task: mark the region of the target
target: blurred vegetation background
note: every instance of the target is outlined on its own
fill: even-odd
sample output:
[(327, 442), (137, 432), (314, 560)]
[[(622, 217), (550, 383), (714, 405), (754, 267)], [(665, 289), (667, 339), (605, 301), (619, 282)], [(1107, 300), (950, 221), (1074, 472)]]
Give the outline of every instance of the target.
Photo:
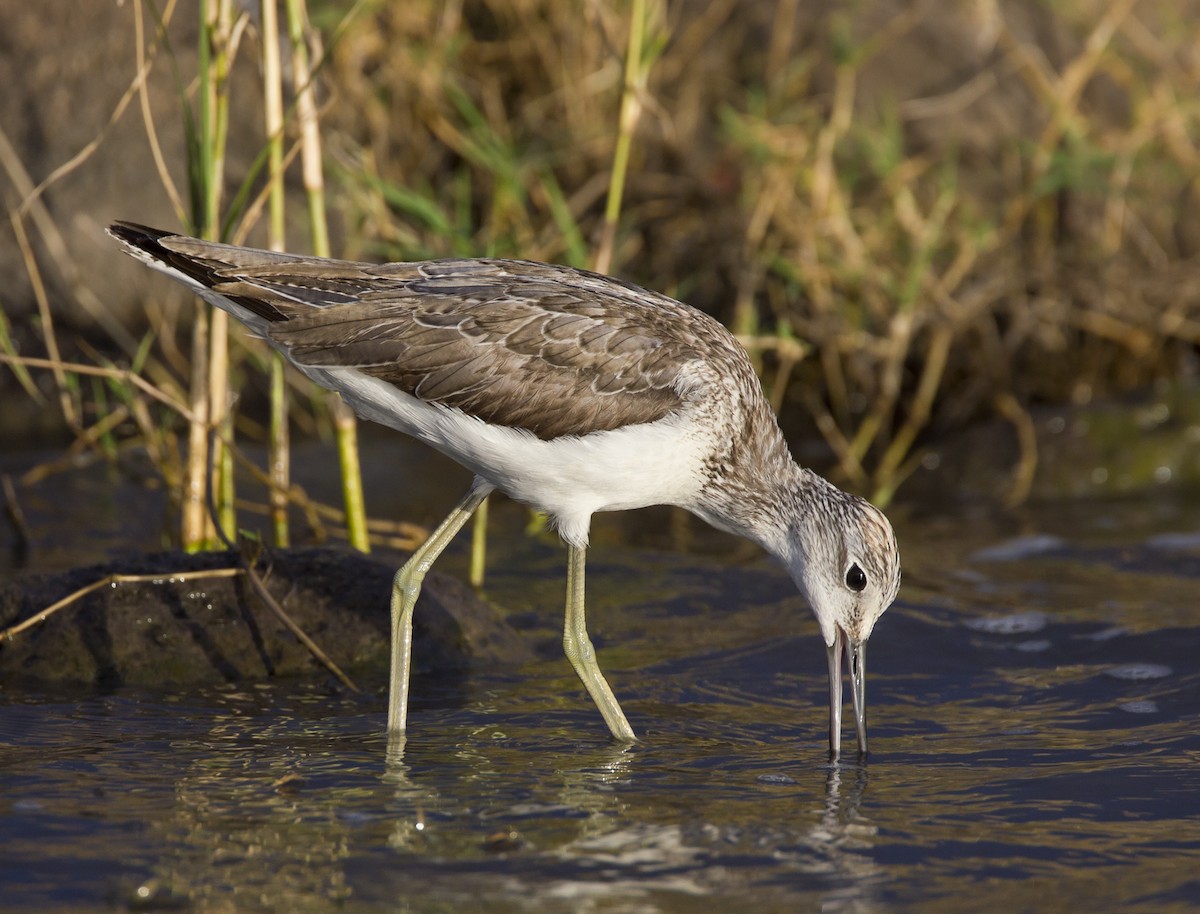
[[(1200, 3), (1195, 0), (680, 0), (644, 3), (644, 39), (630, 80), (630, 24), (643, 5), (621, 0), (321, 1), (308, 9), (334, 255), (366, 260), (495, 255), (595, 266), (682, 299), (721, 318), (748, 344), (792, 441), (821, 441), (823, 450), (797, 449), (844, 484), (887, 501), (921, 460), (923, 444), (976, 421), (998, 417), (1011, 424), (1025, 467), (1035, 459), (1029, 409), (1045, 403), (1080, 402), (1196, 373), (1200, 326)], [(133, 367), (161, 389), (183, 389), (189, 372), (184, 341), (195, 308), (115, 252), (101, 227), (115, 217), (186, 229), (191, 215), (165, 193), (166, 175), (185, 187), (188, 151), (184, 112), (195, 96), (199, 38), (195, 2), (0, 1), (0, 181), (9, 218), (0, 228), (0, 308), (7, 354)], [(224, 234), (266, 244), (256, 197), (265, 186), (260, 4), (236, 5), (237, 50), (230, 55)], [(95, 429), (122, 396), (34, 368), (0, 372), (6, 427)], [(296, 154), (295, 82), (285, 83), (289, 249), (313, 250)], [(623, 125), (631, 140), (619, 216), (606, 230), (609, 190)], [(231, 369), (235, 391), (257, 374), (263, 356), (237, 348)], [(145, 438), (147, 429), (130, 410), (103, 433)], [(321, 425), (322, 410), (304, 397), (291, 413), (303, 430)], [(1028, 492), (1028, 473), (1016, 468), (1009, 498)], [(165, 463), (181, 445), (166, 433), (156, 445)], [(155, 425), (171, 429), (170, 410), (153, 403)]]

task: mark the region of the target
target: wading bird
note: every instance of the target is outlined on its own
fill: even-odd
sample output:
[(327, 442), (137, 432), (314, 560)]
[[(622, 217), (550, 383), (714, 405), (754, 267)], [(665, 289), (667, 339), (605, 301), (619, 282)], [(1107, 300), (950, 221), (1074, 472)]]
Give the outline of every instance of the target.
[(413, 610), (426, 572), (485, 497), (495, 489), (548, 514), (568, 548), (564, 652), (617, 740), (636, 738), (598, 665), (585, 623), (584, 562), (592, 514), (664, 504), (680, 506), (720, 529), (749, 538), (780, 560), (811, 605), (827, 648), (830, 695), (830, 758), (840, 755), (843, 655), (850, 675), (859, 754), (865, 756), (865, 646), (873, 627), (899, 591), (900, 561), (893, 530), (882, 512), (794, 462), (744, 349), (720, 323), (685, 304), (610, 277), (571, 268), (517, 260), (465, 259), (376, 265), (293, 255), (213, 243), (120, 221), (108, 229), (133, 256), (193, 289), (200, 297), (234, 316), (315, 382), (341, 394), (360, 416), (415, 436), (476, 474), (469, 492), (395, 576), (392, 598), (392, 656), (387, 729), (397, 735), (406, 729)]

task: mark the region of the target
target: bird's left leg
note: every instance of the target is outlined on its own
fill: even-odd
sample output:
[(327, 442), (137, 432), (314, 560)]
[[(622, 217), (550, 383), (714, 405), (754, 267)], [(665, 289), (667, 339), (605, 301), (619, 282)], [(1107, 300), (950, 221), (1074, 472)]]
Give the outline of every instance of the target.
[(387, 731), (391, 735), (400, 735), (406, 727), (411, 655), (413, 610), (424, 578), (434, 562), (494, 487), (477, 479), (471, 489), (422, 546), (418, 548), (395, 576), (391, 604), (392, 630), (392, 648)]

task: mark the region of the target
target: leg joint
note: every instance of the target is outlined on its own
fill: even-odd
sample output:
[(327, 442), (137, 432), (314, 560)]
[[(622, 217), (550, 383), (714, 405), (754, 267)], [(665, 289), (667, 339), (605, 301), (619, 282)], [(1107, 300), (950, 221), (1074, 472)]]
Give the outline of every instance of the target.
[(564, 651), (573, 664), (579, 662), (589, 663), (595, 660), (595, 649), (590, 639), (584, 632), (582, 635), (568, 630), (564, 632), (563, 641)]

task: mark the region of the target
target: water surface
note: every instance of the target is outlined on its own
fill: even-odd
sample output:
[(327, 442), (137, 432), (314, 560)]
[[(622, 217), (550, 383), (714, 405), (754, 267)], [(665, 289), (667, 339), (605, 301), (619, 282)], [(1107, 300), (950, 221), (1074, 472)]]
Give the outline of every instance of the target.
[[(601, 523), (589, 570), (589, 615), (601, 662), (642, 742), (615, 746), (558, 651), (564, 553), (547, 539), (521, 536), (522, 511), (498, 506), (489, 594), (537, 646), (543, 660), (452, 684), (428, 676), (414, 682), (409, 738), (403, 747), (386, 745), (381, 681), (354, 695), (327, 681), (279, 681), (202, 691), (79, 693), (11, 691), (0, 694), (0, 908), (6, 911), (686, 912), (756, 911), (1186, 911), (1200, 906), (1200, 542), (1200, 505), (1176, 493), (1159, 499), (1034, 509), (1001, 518), (961, 511), (898, 519), (907, 577), (899, 601), (879, 623), (868, 656), (869, 763), (831, 766), (825, 756), (824, 652), (784, 573), (753, 553), (651, 511)], [(462, 569), (461, 549), (447, 566)]]

